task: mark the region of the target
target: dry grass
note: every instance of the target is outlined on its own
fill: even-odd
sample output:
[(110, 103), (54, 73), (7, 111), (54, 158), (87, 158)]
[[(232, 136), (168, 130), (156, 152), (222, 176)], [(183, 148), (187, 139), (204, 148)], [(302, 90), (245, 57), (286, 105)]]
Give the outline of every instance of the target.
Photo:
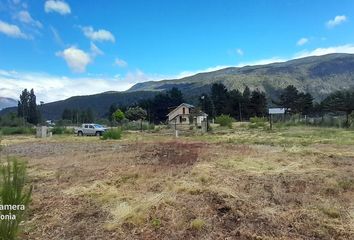
[(118, 141), (100, 141), (94, 137), (81, 138), (75, 137), (55, 137), (48, 140), (28, 139), (6, 139), (6, 154), (18, 155), (28, 159), (30, 166), (29, 172), (34, 189), (34, 198), (29, 219), (25, 224), (24, 239), (245, 239), (354, 239), (354, 147), (354, 133), (340, 129), (298, 128), (282, 129), (272, 132), (261, 130), (249, 130), (242, 126), (232, 130), (216, 130), (214, 134), (183, 137), (176, 140), (168, 134), (150, 133), (127, 133)]

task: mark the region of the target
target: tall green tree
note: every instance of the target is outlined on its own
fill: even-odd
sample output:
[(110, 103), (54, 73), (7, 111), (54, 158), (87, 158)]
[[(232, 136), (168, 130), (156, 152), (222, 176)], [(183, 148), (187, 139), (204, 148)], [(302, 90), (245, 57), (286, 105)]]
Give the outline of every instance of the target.
[(287, 108), (289, 112), (296, 113), (300, 112), (299, 111), (298, 106), (298, 95), (299, 93), (297, 89), (292, 85), (290, 85), (285, 88), (280, 96), (280, 98), (279, 105), (280, 105), (285, 108)]
[(309, 93), (299, 93), (297, 97), (297, 108), (296, 106), (297, 111), (301, 113), (303, 115), (308, 115), (312, 113), (313, 111), (313, 98), (311, 94)]
[(247, 86), (246, 86), (243, 92), (242, 97), (242, 101), (240, 105), (243, 118), (245, 119), (249, 119), (251, 115), (251, 105), (250, 107), (251, 92), (250, 88)]
[(138, 106), (135, 107), (132, 107), (128, 108), (128, 109), (125, 113), (126, 118), (132, 121), (143, 120), (147, 117), (147, 111)]
[(215, 114), (218, 116), (224, 113), (225, 113), (225, 107), (227, 106), (228, 96), (228, 91), (225, 85), (221, 83), (214, 83), (211, 88), (211, 98), (213, 102), (215, 109)]
[(24, 89), (20, 95), (20, 100), (18, 102), (18, 106), (17, 110), (18, 112), (18, 116), (22, 118), (26, 121), (28, 120), (29, 112), (29, 101), (30, 95), (27, 89)]
[(118, 109), (113, 113), (112, 117), (113, 115), (113, 119), (119, 123), (123, 122), (122, 121), (125, 117), (125, 115), (123, 111), (119, 109)]
[(334, 112), (344, 112), (346, 116), (346, 126), (349, 127), (350, 125), (350, 121), (349, 116), (354, 110), (354, 91), (352, 90), (347, 90), (345, 91), (338, 91), (331, 94), (323, 101), (323, 104), (327, 110)]
[(242, 120), (241, 106), (243, 101), (243, 97), (242, 93), (238, 90), (231, 90), (229, 93), (228, 104), (227, 102), (226, 110), (226, 114), (228, 114), (234, 118), (237, 119)]
[(258, 91), (260, 90), (254, 90), (256, 91), (252, 91), (250, 101), (250, 108), (252, 112), (251, 113), (252, 116), (263, 117), (266, 115), (267, 111), (267, 100), (265, 94), (265, 93)]
[(27, 89), (24, 89), (21, 94), (20, 96), (20, 100), (18, 103), (18, 116), (23, 118), (27, 122), (35, 125), (39, 123), (41, 117), (40, 112), (36, 103), (36, 96), (33, 89), (31, 89), (29, 93)]

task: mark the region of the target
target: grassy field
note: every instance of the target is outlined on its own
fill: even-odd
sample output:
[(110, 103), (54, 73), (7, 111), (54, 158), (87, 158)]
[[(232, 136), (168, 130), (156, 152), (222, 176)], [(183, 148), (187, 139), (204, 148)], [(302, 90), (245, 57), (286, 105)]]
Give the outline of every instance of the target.
[(3, 155), (18, 155), (29, 162), (29, 181), (34, 185), (33, 198), (28, 218), (24, 225), (23, 239), (354, 239), (354, 132), (342, 129), (301, 127), (279, 128), (272, 131), (261, 129), (250, 129), (245, 125), (238, 124), (232, 129), (214, 127), (211, 134), (186, 134), (176, 139), (167, 132), (146, 133), (134, 132), (125, 133), (119, 141), (102, 141), (96, 137), (56, 136), (50, 139), (38, 139), (28, 136), (6, 137), (2, 143), (6, 146)]

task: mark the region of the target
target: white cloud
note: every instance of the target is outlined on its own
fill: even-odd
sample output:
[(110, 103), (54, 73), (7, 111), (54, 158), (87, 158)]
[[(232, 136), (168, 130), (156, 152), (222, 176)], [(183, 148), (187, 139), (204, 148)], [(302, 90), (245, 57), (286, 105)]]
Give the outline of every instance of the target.
[(11, 71), (0, 70), (0, 80), (1, 84), (0, 91), (0, 96), (9, 97), (17, 99), (24, 88), (30, 89), (34, 88), (37, 97), (37, 101), (43, 101), (47, 103), (49, 102), (66, 99), (73, 96), (95, 94), (108, 91), (123, 91), (128, 89), (139, 82), (161, 79), (160, 76), (148, 75), (138, 69), (128, 73), (123, 77), (118, 76), (112, 77), (94, 77), (72, 78), (61, 76), (55, 76), (42, 73), (30, 73)]
[(347, 17), (344, 15), (339, 15), (337, 16), (333, 19), (329, 20), (326, 24), (328, 28), (332, 28), (338, 25), (347, 21)]
[[(107, 77), (94, 75), (89, 77), (75, 78), (71, 78), (63, 76), (55, 76), (42, 73), (21, 73), (13, 71), (8, 71), (0, 70), (0, 96), (13, 98), (17, 99), (23, 88), (34, 88), (37, 95), (38, 101), (43, 101), (48, 102), (65, 99), (72, 96), (93, 94), (108, 91), (123, 91), (128, 89), (138, 82), (155, 81), (165, 79), (175, 79), (193, 75), (198, 73), (214, 71), (229, 67), (234, 67), (236, 66), (222, 65), (193, 71), (184, 71), (173, 76), (169, 76), (158, 74), (146, 74), (142, 71), (138, 69), (130, 72), (123, 76), (117, 75), (113, 77)], [(240, 67), (248, 65), (260, 65), (278, 62), (283, 62), (288, 60), (311, 56), (317, 56), (332, 53), (350, 53), (354, 54), (354, 44), (347, 44), (345, 45), (333, 46), (325, 48), (320, 48), (299, 52), (288, 58), (275, 57), (248, 62), (240, 63), (235, 67)], [(86, 59), (81, 65), (87, 65), (91, 60), (88, 53), (74, 47), (71, 47), (57, 54), (62, 57), (66, 57), (70, 60), (76, 62), (82, 52)], [(78, 50), (80, 54), (73, 54)], [(76, 63), (74, 66), (80, 65)]]
[(33, 19), (28, 11), (23, 10), (21, 11), (16, 15), (15, 14), (15, 18), (24, 23), (40, 28), (42, 28), (42, 26), (41, 22), (38, 21)]
[(7, 23), (0, 20), (0, 33), (2, 33), (10, 37), (19, 38), (27, 38), (26, 34), (23, 33), (18, 26)]
[(92, 60), (89, 54), (82, 50), (74, 46), (72, 46), (68, 48), (61, 52), (56, 53), (56, 55), (62, 57), (67, 63), (67, 64), (73, 72), (78, 73), (82, 73), (86, 71), (87, 66)]
[(236, 49), (236, 51), (239, 56), (243, 56), (244, 54), (243, 50), (239, 48), (240, 49)]
[(127, 67), (128, 63), (127, 65), (127, 62), (122, 59), (116, 58), (114, 62), (114, 65), (116, 65), (123, 68), (126, 67)]
[(45, 2), (44, 9), (45, 7), (45, 12), (48, 13), (52, 12), (56, 12), (62, 15), (70, 14), (71, 12), (70, 6), (67, 3), (63, 1), (57, 0), (48, 0)]
[(91, 55), (94, 57), (99, 55), (103, 55), (105, 53), (100, 49), (92, 42), (90, 44)]
[(93, 41), (97, 41), (101, 42), (104, 41), (108, 41), (115, 42), (115, 38), (113, 34), (109, 31), (104, 29), (99, 29), (96, 31), (90, 26), (86, 26), (88, 27), (81, 27), (81, 28), (83, 32), (86, 37)]
[(298, 40), (296, 44), (299, 46), (302, 46), (309, 42), (309, 39), (307, 38), (302, 38)]
[(302, 51), (298, 53), (297, 52), (293, 58), (294, 59), (301, 58), (311, 56), (318, 56), (335, 53), (347, 53), (354, 54), (354, 44), (345, 44), (347, 45), (342, 45), (329, 47), (325, 48), (318, 48), (313, 50), (307, 51), (309, 50)]

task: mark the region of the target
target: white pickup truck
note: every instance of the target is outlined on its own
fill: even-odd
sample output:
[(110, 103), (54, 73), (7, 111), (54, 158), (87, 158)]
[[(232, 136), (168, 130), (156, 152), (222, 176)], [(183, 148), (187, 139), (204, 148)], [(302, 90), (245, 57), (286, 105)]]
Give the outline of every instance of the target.
[(82, 123), (82, 127), (75, 128), (74, 131), (78, 136), (82, 136), (87, 135), (85, 136), (92, 135), (100, 136), (108, 129), (103, 126), (98, 124), (90, 123), (91, 124), (85, 123), (84, 123), (83, 125)]

